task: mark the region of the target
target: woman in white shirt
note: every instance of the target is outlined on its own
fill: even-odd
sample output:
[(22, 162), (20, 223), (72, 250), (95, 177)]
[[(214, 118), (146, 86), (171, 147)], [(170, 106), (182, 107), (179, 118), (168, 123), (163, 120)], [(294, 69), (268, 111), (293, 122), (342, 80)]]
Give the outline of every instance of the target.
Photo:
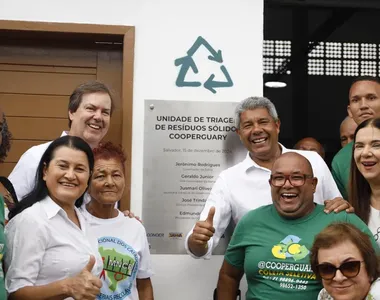
[(150, 278), (153, 274), (146, 232), (142, 224), (134, 218), (125, 217), (123, 213), (115, 209), (115, 205), (122, 197), (125, 187), (124, 167), (125, 157), (121, 148), (109, 142), (101, 145), (93, 150), (95, 158), (95, 165), (88, 191), (91, 197), (90, 202), (80, 208), (83, 214), (98, 239), (99, 251), (103, 259), (103, 270), (100, 276), (103, 284), (97, 299), (153, 300), (153, 290)]
[(380, 117), (373, 119), (369, 119), (361, 123), (357, 128), (355, 132), (350, 174), (349, 197), (349, 201), (354, 208), (356, 214), (366, 223), (373, 234), (376, 241), (380, 246)]
[(36, 300), (53, 299), (94, 299), (99, 292), (101, 285), (99, 277), (102, 267), (102, 262), (98, 252), (96, 239), (89, 231), (82, 215), (75, 205), (80, 206), (89, 181), (90, 175), (93, 169), (94, 160), (91, 148), (80, 138), (72, 136), (64, 136), (52, 142), (43, 155), (37, 170), (35, 186), (32, 192), (16, 205), (9, 215), (10, 220), (5, 230), (7, 245), (5, 264), (7, 269), (5, 284), (10, 299)]

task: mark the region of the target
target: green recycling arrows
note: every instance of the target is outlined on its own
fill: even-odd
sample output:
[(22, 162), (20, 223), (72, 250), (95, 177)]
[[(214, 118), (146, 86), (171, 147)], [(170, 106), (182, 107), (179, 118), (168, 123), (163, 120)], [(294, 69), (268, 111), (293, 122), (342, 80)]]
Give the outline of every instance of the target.
[[(198, 69), (192, 57), (196, 52), (202, 45), (210, 52), (208, 59), (214, 62), (220, 64), (224, 63), (223, 62), (222, 54), (221, 50), (216, 51), (201, 35), (197, 39), (187, 52), (186, 56), (176, 59), (174, 63), (176, 67), (180, 67), (176, 82), (176, 86), (181, 87), (198, 87), (202, 86), (202, 83), (198, 81), (185, 81), (186, 74), (190, 69), (196, 74), (198, 73)], [(226, 78), (226, 81), (214, 81), (215, 74), (211, 74), (207, 80), (203, 83), (203, 87), (215, 94), (217, 92), (216, 88), (233, 87), (233, 82), (225, 66), (221, 64), (220, 69)]]

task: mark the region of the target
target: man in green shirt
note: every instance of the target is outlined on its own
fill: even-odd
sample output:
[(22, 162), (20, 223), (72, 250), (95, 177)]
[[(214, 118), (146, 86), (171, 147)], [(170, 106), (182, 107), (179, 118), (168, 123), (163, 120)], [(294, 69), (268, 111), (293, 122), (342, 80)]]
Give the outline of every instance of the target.
[[(248, 285), (246, 300), (261, 299), (259, 300), (274, 299), (278, 300), (287, 299), (316, 299), (322, 286), (311, 269), (309, 259), (310, 250), (315, 236), (328, 225), (336, 221), (352, 223), (369, 236), (375, 249), (379, 251), (378, 247), (368, 227), (354, 214), (349, 214), (344, 211), (336, 214), (324, 214), (323, 206), (313, 203), (313, 197), (318, 180), (314, 175), (309, 161), (304, 157), (296, 153), (289, 152), (281, 155), (274, 163), (270, 180), (272, 200), (274, 204), (261, 207), (248, 213), (239, 221), (225, 255), (225, 259), (220, 272), (217, 290), (218, 300), (235, 300), (238, 287), (241, 277), (245, 272)], [(251, 198), (255, 195), (246, 195)]]
[[(349, 93), (349, 103), (347, 107), (348, 114), (358, 125), (365, 120), (376, 117), (380, 117), (380, 78), (369, 76), (363, 76), (355, 79), (352, 84)], [(341, 149), (335, 156), (332, 162), (332, 174), (341, 193), (344, 199), (348, 199), (348, 187), (350, 168), (352, 153), (353, 141)]]

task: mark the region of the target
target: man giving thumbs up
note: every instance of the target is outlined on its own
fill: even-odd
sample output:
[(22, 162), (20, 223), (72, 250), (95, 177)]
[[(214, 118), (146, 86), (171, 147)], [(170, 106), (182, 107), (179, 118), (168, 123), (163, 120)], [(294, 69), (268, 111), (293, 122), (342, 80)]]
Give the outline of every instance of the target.
[(214, 235), (215, 229), (213, 226), (213, 220), (215, 213), (215, 207), (211, 207), (209, 211), (208, 215), (205, 221), (198, 221), (194, 227), (193, 232), (189, 238), (189, 247), (193, 253), (197, 256), (202, 256), (207, 250), (208, 246), (208, 242), (213, 235)]

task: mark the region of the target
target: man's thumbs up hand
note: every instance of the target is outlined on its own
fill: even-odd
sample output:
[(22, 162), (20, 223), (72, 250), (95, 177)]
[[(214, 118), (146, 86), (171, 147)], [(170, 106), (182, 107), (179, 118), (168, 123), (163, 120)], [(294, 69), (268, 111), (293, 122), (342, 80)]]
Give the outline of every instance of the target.
[(215, 213), (215, 207), (211, 207), (209, 211), (208, 215), (205, 221), (198, 221), (193, 229), (192, 238), (194, 242), (195, 243), (199, 245), (207, 245), (208, 240), (214, 235), (215, 230), (213, 226), (213, 221)]

